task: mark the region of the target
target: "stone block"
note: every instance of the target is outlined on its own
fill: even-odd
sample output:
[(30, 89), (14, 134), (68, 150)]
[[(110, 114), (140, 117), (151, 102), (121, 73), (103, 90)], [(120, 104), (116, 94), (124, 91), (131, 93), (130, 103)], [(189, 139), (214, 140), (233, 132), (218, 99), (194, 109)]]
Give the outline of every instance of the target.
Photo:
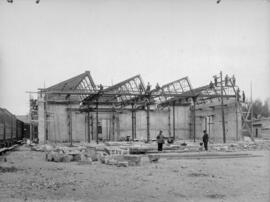
[(128, 161), (118, 161), (117, 164), (118, 167), (128, 167), (129, 163), (128, 165)]
[(81, 159), (81, 154), (75, 154), (71, 155), (73, 156), (73, 161), (80, 161)]
[(114, 159), (118, 161), (125, 161), (124, 156), (122, 155), (116, 155), (118, 156), (113, 156)]
[(46, 153), (45, 156), (45, 160), (49, 161), (53, 161), (53, 155), (50, 151), (50, 153)]
[(100, 155), (99, 157), (99, 161), (102, 163), (105, 163), (105, 157)]
[(63, 162), (63, 159), (64, 155), (59, 153), (56, 153), (56, 151), (53, 155), (53, 161), (56, 162)]
[(141, 156), (135, 155), (124, 155), (123, 157), (125, 161), (128, 161), (129, 166), (135, 166), (140, 165), (141, 160)]
[(45, 151), (52, 151), (54, 149), (53, 146), (46, 144), (42, 146), (42, 150)]
[(87, 149), (86, 154), (88, 158), (89, 156), (92, 160), (93, 161), (97, 161), (98, 160), (98, 156), (97, 153), (95, 149)]
[(65, 162), (69, 162), (73, 160), (73, 156), (71, 155), (66, 154), (65, 156), (64, 154), (62, 161)]
[(151, 163), (155, 163), (159, 161), (160, 157), (160, 155), (148, 155), (149, 160)]
[(117, 165), (118, 162), (114, 159), (112, 158), (110, 158), (108, 159), (106, 164), (109, 165)]
[(80, 161), (87, 161), (87, 157), (88, 158), (86, 154), (82, 153), (80, 155)]

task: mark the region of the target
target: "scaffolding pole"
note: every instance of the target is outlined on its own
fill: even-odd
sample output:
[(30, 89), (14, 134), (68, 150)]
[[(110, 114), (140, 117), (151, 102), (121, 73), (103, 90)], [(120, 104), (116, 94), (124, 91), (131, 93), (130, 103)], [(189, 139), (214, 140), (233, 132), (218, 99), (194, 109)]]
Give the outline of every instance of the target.
[(48, 139), (48, 130), (47, 115), (47, 94), (45, 91), (44, 100), (44, 132), (45, 138), (44, 136), (45, 141), (45, 145), (47, 143)]
[(250, 84), (251, 98), (251, 138), (254, 142), (253, 129), (253, 105), (252, 90), (252, 80)]
[(175, 102), (173, 102), (173, 138), (175, 141)]
[(90, 117), (89, 108), (89, 104), (88, 106), (87, 119), (87, 131), (88, 139), (88, 143), (90, 143)]
[(225, 122), (224, 107), (223, 92), (223, 79), (222, 70), (220, 73), (220, 78), (221, 82), (220, 80), (221, 86), (221, 105), (222, 119), (222, 123), (223, 139), (223, 143), (226, 143), (226, 135), (225, 126)]
[(196, 140), (196, 97), (193, 97), (193, 139), (195, 143)]
[(114, 142), (115, 138), (115, 110), (113, 110), (112, 115), (112, 139)]
[(236, 113), (236, 140), (239, 141), (239, 133), (238, 129), (239, 125), (238, 120), (238, 106), (237, 99), (235, 103)]
[(135, 115), (136, 112), (135, 111), (134, 104), (132, 104), (132, 115), (131, 113), (132, 117), (132, 138), (133, 142), (136, 137), (136, 113)]
[(94, 140), (94, 125), (93, 114), (91, 113), (90, 117), (91, 123), (90, 121), (91, 133), (91, 139)]
[(73, 140), (72, 135), (72, 114), (71, 110), (68, 110), (68, 118), (69, 132), (69, 138), (70, 146), (74, 145), (73, 144), (73, 142), (72, 138)]
[[(32, 126), (31, 128), (32, 124), (32, 114), (31, 99), (31, 95), (29, 92), (29, 118), (28, 116), (29, 122), (29, 128), (30, 136), (30, 140), (32, 140), (32, 135), (33, 137), (32, 133), (33, 135)], [(44, 105), (45, 107), (45, 104)], [(45, 108), (44, 109), (45, 111)]]
[(151, 105), (147, 104), (147, 108), (146, 113), (147, 111), (147, 142), (151, 141), (150, 140), (150, 106)]
[(99, 143), (98, 132), (99, 134), (98, 127), (98, 101), (97, 99), (96, 106), (96, 141), (97, 145)]
[(168, 106), (168, 133), (170, 138), (171, 136), (171, 122), (170, 113), (171, 109), (170, 111), (170, 106)]

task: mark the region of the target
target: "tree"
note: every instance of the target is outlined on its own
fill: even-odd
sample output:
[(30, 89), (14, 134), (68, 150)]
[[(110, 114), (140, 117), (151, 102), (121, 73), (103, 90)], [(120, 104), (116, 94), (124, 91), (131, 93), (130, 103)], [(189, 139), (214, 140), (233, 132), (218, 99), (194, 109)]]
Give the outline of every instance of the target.
[(256, 99), (253, 103), (253, 112), (254, 116), (252, 117), (257, 118), (261, 117), (259, 116), (268, 117), (270, 114), (269, 111), (270, 113), (268, 102), (269, 102), (267, 98), (264, 102), (264, 105), (260, 99)]
[[(270, 102), (270, 98), (268, 98), (264, 101), (264, 105), (263, 103), (260, 99), (256, 99), (253, 103), (253, 118), (268, 117), (270, 116), (270, 108), (269, 110)], [(244, 104), (242, 107), (242, 111), (247, 113), (248, 109)], [(247, 119), (250, 120), (251, 114), (252, 113), (249, 113)]]
[(256, 99), (253, 103), (252, 107), (253, 105), (253, 116), (254, 118), (258, 118), (262, 113), (262, 109), (263, 105), (261, 100), (260, 99)]
[(270, 99), (267, 99), (267, 101), (266, 99), (262, 108), (262, 116), (267, 117), (270, 115), (269, 110), (269, 104), (268, 106), (269, 101), (268, 100)]

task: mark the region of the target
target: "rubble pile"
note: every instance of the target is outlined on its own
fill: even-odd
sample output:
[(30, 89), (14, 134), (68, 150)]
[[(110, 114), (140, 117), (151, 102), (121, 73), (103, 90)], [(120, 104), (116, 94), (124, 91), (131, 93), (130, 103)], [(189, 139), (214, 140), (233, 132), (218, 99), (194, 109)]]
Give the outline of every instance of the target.
[(246, 151), (263, 150), (270, 150), (270, 141), (260, 140), (256, 140), (255, 142), (251, 141), (241, 141), (234, 143), (219, 144), (215, 144), (209, 145), (210, 149), (210, 150), (221, 151), (231, 152), (234, 151)]
[[(81, 143), (71, 147), (63, 144), (48, 144), (40, 145), (32, 143), (28, 146), (34, 151), (45, 152), (45, 160), (55, 162), (69, 162), (74, 161), (82, 163), (90, 164), (94, 161), (100, 161), (102, 164), (111, 165), (122, 167), (133, 166), (137, 166), (141, 164), (141, 158), (147, 154), (150, 163), (158, 162), (161, 156), (157, 150), (157, 146), (155, 142), (146, 143), (142, 142), (106, 142), (97, 144), (92, 142), (90, 143)], [(221, 144), (217, 144), (209, 143), (209, 152), (232, 152), (256, 150), (261, 150), (265, 149), (270, 150), (270, 141), (266, 142), (267, 141), (240, 141), (240, 142)], [(204, 151), (204, 149), (200, 142), (191, 142), (175, 141), (174, 144), (164, 144), (163, 154), (171, 154), (197, 152)]]
[(33, 151), (45, 152), (45, 160), (55, 162), (66, 162), (77, 161), (77, 162), (90, 164), (94, 161), (99, 161), (104, 164), (109, 165), (114, 165), (119, 167), (136, 166), (140, 165), (141, 160), (141, 156), (135, 155), (130, 155), (129, 149), (132, 144), (126, 144), (116, 142), (112, 143), (103, 144), (95, 145), (91, 145), (88, 143), (84, 143), (81, 145), (71, 147), (60, 145), (51, 145), (47, 144), (43, 145), (37, 145), (33, 144), (29, 145)]
[(141, 162), (141, 156), (135, 155), (104, 155), (100, 157), (100, 162), (107, 165), (114, 165), (120, 167), (135, 166), (139, 166)]
[(160, 157), (160, 155), (148, 155), (149, 160), (151, 163), (155, 163), (159, 161)]
[(45, 160), (49, 161), (60, 162), (80, 161), (87, 162), (97, 161), (98, 160), (97, 153), (95, 149), (96, 148), (77, 147), (57, 147), (50, 150), (46, 150), (45, 156)]

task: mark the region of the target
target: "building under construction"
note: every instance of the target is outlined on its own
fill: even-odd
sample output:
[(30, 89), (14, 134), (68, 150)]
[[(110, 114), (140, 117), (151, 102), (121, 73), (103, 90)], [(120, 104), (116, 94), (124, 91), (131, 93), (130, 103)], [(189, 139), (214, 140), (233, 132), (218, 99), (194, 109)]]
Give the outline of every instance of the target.
[(148, 141), (155, 139), (159, 130), (163, 131), (164, 136), (176, 139), (182, 139), (201, 140), (202, 130), (207, 130), (211, 141), (216, 142), (222, 142), (239, 140), (241, 138), (242, 120), (241, 105), (243, 100), (240, 101), (240, 97), (239, 88), (236, 84), (234, 76), (223, 76), (222, 72), (210, 79), (208, 84), (197, 88), (193, 88), (187, 76), (180, 79), (161, 86), (157, 85), (151, 88), (149, 84), (145, 85), (140, 75), (135, 76), (111, 86), (96, 85), (89, 71), (87, 71), (79, 75), (45, 89), (39, 89), (38, 98), (38, 125), (39, 139), (40, 143), (47, 142), (73, 142), (82, 141), (89, 142), (93, 141), (97, 142), (102, 141), (117, 141), (126, 139), (133, 140), (141, 140)]

